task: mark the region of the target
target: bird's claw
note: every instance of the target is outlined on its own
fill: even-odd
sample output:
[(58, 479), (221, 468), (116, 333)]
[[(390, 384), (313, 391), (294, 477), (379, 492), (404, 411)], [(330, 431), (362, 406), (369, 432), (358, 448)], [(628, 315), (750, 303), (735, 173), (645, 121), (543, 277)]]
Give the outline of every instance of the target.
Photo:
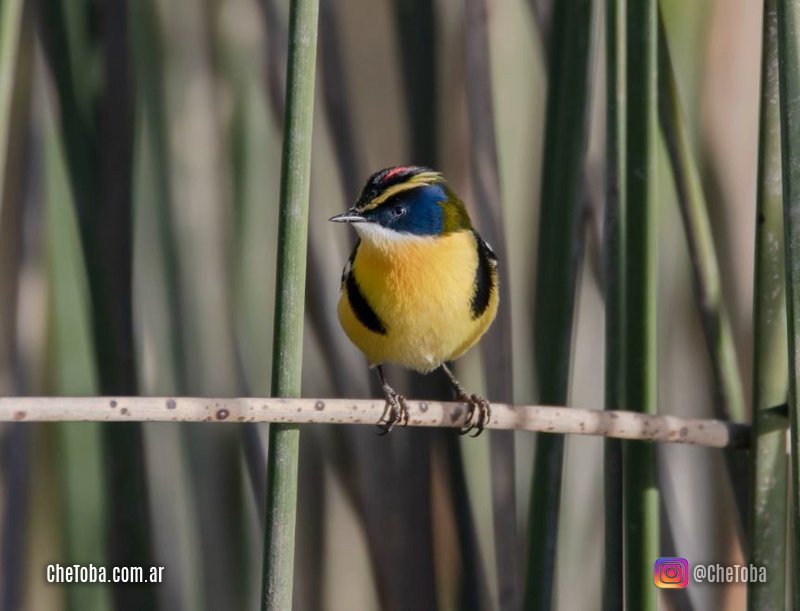
[(409, 421), (409, 411), (405, 397), (395, 391), (387, 385), (384, 389), (386, 400), (385, 408), (381, 417), (377, 423), (379, 436), (383, 436), (390, 432), (397, 423), (405, 427)]
[(491, 406), (488, 400), (476, 394), (470, 394), (463, 393), (458, 395), (458, 400), (466, 404), (468, 408), (467, 420), (459, 435), (468, 435), (474, 438), (481, 434), (486, 426), (491, 420)]

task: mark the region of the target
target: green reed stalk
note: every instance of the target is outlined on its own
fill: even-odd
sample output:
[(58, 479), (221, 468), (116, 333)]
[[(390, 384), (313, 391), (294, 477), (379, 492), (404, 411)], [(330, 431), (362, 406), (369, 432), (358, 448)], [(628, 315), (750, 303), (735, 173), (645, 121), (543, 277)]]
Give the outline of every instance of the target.
[(0, 6), (0, 212), (2, 211), (4, 178), (9, 145), (11, 113), (19, 43), (19, 37), (22, 30), (21, 26), (23, 5), (22, 0), (5, 0)]
[[(318, 15), (318, 0), (294, 0), (291, 4), (280, 200), (275, 321), (273, 350), (272, 395), (288, 397), (299, 396), (301, 389), (302, 348), (310, 176), (311, 147)], [(291, 608), (293, 575), (295, 518), (299, 445), (299, 427), (295, 425), (272, 425), (270, 429), (268, 463), (268, 490), (262, 592), (262, 608), (279, 611)]]
[(140, 135), (139, 149), (146, 145), (147, 155), (152, 156), (153, 181), (152, 194), (147, 197), (157, 216), (158, 238), (163, 253), (163, 264), (165, 279), (165, 296), (170, 333), (166, 340), (171, 361), (174, 392), (181, 393), (186, 392), (188, 379), (184, 332), (181, 320), (180, 272), (173, 220), (171, 194), (171, 168), (168, 118), (164, 77), (165, 53), (163, 35), (160, 28), (155, 0), (138, 0), (130, 5), (131, 35), (136, 72), (137, 100), (136, 111), (140, 122), (144, 123), (146, 136)]
[(797, 103), (800, 93), (800, 0), (782, 0), (777, 3), (777, 40), (778, 44), (783, 203), (784, 223), (786, 303), (787, 314), (789, 391), (788, 396), (791, 429), (792, 511), (794, 530), (794, 607), (800, 607), (800, 573), (797, 569), (800, 564), (800, 454), (800, 439), (798, 413), (800, 406), (800, 319), (800, 107)]
[(692, 263), (695, 291), (706, 341), (709, 350), (720, 410), (720, 417), (741, 422), (745, 420), (744, 394), (739, 371), (729, 316), (722, 299), (721, 276), (717, 259), (705, 195), (680, 104), (673, 66), (664, 32), (663, 19), (659, 19), (659, 101), (661, 129), (669, 154)]
[[(549, 58), (547, 111), (539, 228), (534, 324), (535, 363), (541, 403), (565, 406), (568, 396), (577, 269), (582, 251), (580, 235), (580, 211), (588, 119), (588, 89), (591, 46), (592, 2), (586, 0), (575, 2), (558, 2), (554, 7), (552, 44)], [(548, 610), (552, 607), (563, 465), (564, 437), (557, 435), (537, 435), (528, 525), (528, 561), (525, 602), (525, 609)]]
[(752, 611), (778, 611), (785, 608), (787, 536), (787, 504), (786, 415), (780, 407), (786, 400), (788, 381), (785, 286), (783, 252), (783, 227), (780, 132), (776, 0), (766, 0), (764, 6), (762, 57), (759, 159), (756, 228), (754, 310), (753, 405), (753, 444), (750, 454), (751, 459), (750, 564), (765, 567), (770, 579), (765, 583), (754, 582), (748, 585), (747, 593), (748, 609)]
[[(45, 226), (49, 295), (48, 377), (45, 388), (48, 393), (63, 395), (84, 395), (97, 393), (98, 381), (95, 361), (92, 353), (90, 320), (86, 287), (80, 270), (83, 265), (76, 223), (71, 209), (69, 176), (52, 110), (48, 107), (44, 112), (43, 123)], [(95, 423), (60, 423), (56, 430), (60, 464), (60, 479), (61, 511), (64, 538), (64, 558), (67, 563), (109, 563), (103, 526), (109, 521), (106, 499), (108, 494), (103, 475), (102, 425)], [(65, 591), (65, 608), (71, 611), (106, 611), (112, 607), (111, 589), (108, 585), (76, 584)]]
[[(730, 318), (723, 299), (720, 271), (703, 186), (694, 156), (680, 102), (674, 70), (667, 42), (663, 19), (659, 14), (658, 48), (659, 114), (661, 131), (670, 159), (675, 186), (690, 255), (695, 298), (708, 351), (715, 384), (715, 409), (719, 418), (741, 422), (745, 420), (744, 392), (738, 364)], [(731, 486), (734, 493), (739, 530), (742, 534), (747, 510), (747, 456), (739, 452), (729, 451), (724, 453)]]
[[(627, 214), (626, 156), (624, 152), (627, 129), (627, 64), (625, 26), (625, 0), (608, 0), (606, 10), (606, 27), (607, 163), (605, 225), (606, 256), (605, 267), (606, 284), (605, 357), (605, 409), (628, 408), (624, 373), (625, 369), (626, 291), (626, 234), (624, 230)], [(621, 440), (606, 438), (604, 442), (604, 541), (603, 610), (608, 611), (622, 610), (624, 601), (622, 454)]]
[[(625, 266), (622, 302), (624, 312), (622, 338), (624, 357), (618, 382), (625, 388), (625, 399), (629, 408), (647, 413), (655, 413), (657, 408), (657, 264), (656, 241), (657, 217), (656, 203), (657, 193), (656, 158), (657, 130), (657, 13), (655, 0), (629, 0), (626, 7), (626, 95), (629, 102), (626, 111), (626, 139), (621, 154), (625, 156), (625, 172), (620, 178), (625, 184), (624, 218), (619, 219), (624, 247), (621, 260), (614, 267)], [(658, 522), (659, 502), (656, 478), (655, 445), (631, 440), (623, 444), (625, 602), (627, 608), (645, 611), (656, 609), (657, 591), (652, 582), (652, 564), (658, 553)]]

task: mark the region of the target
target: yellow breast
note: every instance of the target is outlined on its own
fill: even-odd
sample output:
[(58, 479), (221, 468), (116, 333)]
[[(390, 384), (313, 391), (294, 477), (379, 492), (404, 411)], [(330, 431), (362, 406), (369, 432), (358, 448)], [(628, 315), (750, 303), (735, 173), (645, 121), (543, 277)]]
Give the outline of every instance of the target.
[[(372, 364), (391, 362), (423, 372), (433, 370), (445, 361), (457, 358), (473, 345), (486, 330), (495, 317), (498, 303), (497, 278), (493, 263), (491, 267), (488, 305), (476, 317), (472, 306), (479, 260), (476, 238), (472, 231), (462, 231), (442, 236), (428, 237), (410, 237), (392, 241), (363, 239), (356, 252), (350, 272), (355, 283), (349, 292), (344, 281), (338, 308), (339, 319), (350, 340), (364, 352)], [(363, 314), (365, 305), (374, 314), (376, 321)], [(358, 303), (359, 295), (351, 292), (354, 287), (366, 303)]]

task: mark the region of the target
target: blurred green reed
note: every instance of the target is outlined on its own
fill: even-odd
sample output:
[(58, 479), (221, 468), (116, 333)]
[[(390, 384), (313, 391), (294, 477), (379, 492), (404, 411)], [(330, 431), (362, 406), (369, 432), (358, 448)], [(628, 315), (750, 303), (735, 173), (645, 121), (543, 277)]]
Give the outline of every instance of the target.
[[(505, 213), (501, 191), (497, 139), (492, 94), (492, 77), (486, 0), (467, 0), (464, 5), (465, 57), (467, 111), (471, 128), (470, 171), (473, 191), (475, 223), (481, 228), (482, 237), (490, 243), (500, 261), (508, 261), (507, 238), (503, 230)], [(491, 431), (489, 441), (495, 565), (498, 594), (498, 605), (501, 610), (519, 608), (521, 599), (518, 542), (518, 527), (515, 482), (515, 441), (513, 431)], [(486, 395), (494, 401), (513, 403), (514, 399), (511, 300), (506, 296), (500, 300), (496, 320), (480, 342), (486, 382)], [(498, 272), (500, 286), (509, 286), (509, 266), (501, 265)]]
[[(32, 114), (30, 107), (32, 98), (32, 10), (28, 4), (21, 2), (6, 2), (0, 8), (0, 394), (17, 394), (25, 391), (27, 384), (20, 367), (21, 350), (17, 338), (18, 323), (22, 318), (18, 310), (25, 215), (21, 199), (25, 188), (24, 156), (30, 149), (26, 133)], [(0, 536), (0, 608), (19, 608), (24, 600), (26, 567), (20, 560), (31, 549), (27, 531), (37, 513), (37, 507), (27, 493), (35, 467), (32, 457), (37, 438), (30, 426), (19, 423), (0, 428), (0, 480), (3, 484), (2, 520)]]
[[(624, 244), (621, 263), (612, 263), (612, 270), (624, 269), (622, 307), (624, 312), (621, 333), (622, 363), (619, 372), (626, 408), (649, 413), (657, 412), (657, 256), (658, 192), (656, 159), (658, 130), (657, 95), (657, 8), (655, 0), (634, 1), (625, 5), (625, 93), (626, 101), (624, 146), (620, 154), (625, 156), (624, 173), (618, 179), (625, 184), (625, 200), (615, 222), (619, 223), (620, 241)], [(654, 445), (633, 441), (622, 443), (624, 528), (625, 606), (642, 611), (655, 610), (657, 602), (657, 591), (653, 586), (651, 564), (659, 555), (659, 500)]]
[(722, 297), (722, 283), (701, 175), (696, 162), (678, 92), (673, 63), (671, 58), (661, 11), (659, 11), (658, 24), (658, 93), (660, 128), (669, 155), (689, 251), (692, 261), (693, 283), (714, 377), (715, 405), (719, 418), (742, 422), (745, 418), (745, 403), (729, 315)]
[[(534, 319), (535, 371), (538, 384), (538, 399), (542, 404), (567, 405), (572, 352), (578, 263), (583, 255), (583, 229), (582, 216), (586, 200), (585, 165), (590, 101), (589, 82), (592, 48), (592, 1), (555, 3), (551, 27), (556, 34), (549, 49), (548, 88), (541, 189)], [(537, 435), (528, 520), (528, 539), (525, 608), (532, 610), (550, 609), (553, 603), (564, 450), (564, 437), (557, 435)]]
[[(68, 175), (59, 135), (52, 112), (48, 111), (45, 124), (45, 160), (44, 177), (46, 206), (44, 210), (47, 236), (47, 268), (52, 289), (49, 306), (53, 315), (48, 329), (50, 353), (47, 357), (47, 393), (55, 395), (96, 394), (97, 378), (90, 339), (91, 322), (87, 316), (86, 277), (70, 192)], [(61, 423), (57, 426), (56, 445), (64, 461), (59, 466), (61, 483), (60, 491), (64, 509), (65, 557), (71, 563), (106, 562), (107, 489), (103, 482), (101, 425), (97, 423)], [(69, 609), (111, 609), (110, 588), (82, 584), (77, 587), (65, 589)]]
[(161, 263), (168, 323), (161, 348), (170, 358), (165, 359), (164, 378), (169, 379), (169, 387), (161, 392), (185, 392), (187, 381), (184, 334), (180, 323), (181, 305), (177, 248), (171, 210), (171, 172), (168, 117), (164, 70), (155, 69), (167, 59), (155, 0), (141, 0), (132, 3), (130, 15), (133, 53), (137, 59), (134, 63), (137, 101), (135, 118), (137, 153), (134, 157), (135, 172), (134, 201), (137, 211), (147, 207), (158, 220), (153, 223), (161, 255)]
[(756, 255), (754, 303), (753, 424), (751, 459), (751, 496), (749, 561), (755, 566), (763, 566), (771, 577), (767, 583), (754, 583), (749, 586), (747, 604), (751, 611), (784, 609), (786, 604), (787, 520), (787, 481), (786, 431), (788, 424), (784, 408), (788, 392), (787, 327), (783, 249), (784, 237), (782, 200), (779, 90), (776, 0), (765, 0), (764, 7), (761, 76), (758, 185), (756, 213)]
[(393, 0), (398, 36), (399, 51), (403, 61), (400, 69), (405, 80), (408, 119), (410, 124), (411, 156), (418, 164), (431, 166), (437, 163), (438, 132), (435, 109), (438, 89), (438, 84), (436, 76), (437, 68), (435, 62), (429, 61), (435, 52), (435, 3), (431, 0)]
[(796, 102), (800, 93), (800, 2), (793, 0), (778, 1), (777, 14), (777, 44), (778, 50), (782, 177), (785, 267), (788, 344), (788, 368), (789, 376), (788, 395), (791, 435), (791, 456), (793, 544), (794, 561), (793, 582), (794, 607), (800, 606), (800, 571), (795, 570), (800, 564), (800, 431), (800, 415), (800, 329), (798, 325), (800, 318), (800, 147), (800, 110)]
[[(629, 404), (625, 376), (627, 310), (626, 305), (627, 235), (625, 228), (628, 207), (627, 184), (627, 156), (624, 151), (627, 141), (627, 71), (626, 0), (607, 0), (605, 17), (606, 34), (606, 199), (604, 215), (605, 249), (605, 390), (604, 403), (605, 409), (623, 409)], [(624, 605), (624, 585), (623, 484), (623, 445), (621, 440), (603, 439), (604, 529), (603, 583), (602, 602), (604, 611), (620, 610)]]
[[(14, 91), (14, 83), (17, 73), (17, 62), (20, 33), (22, 29), (22, 18), (24, 1), (20, 0), (10, 0), (4, 2), (0, 8), (0, 189), (6, 184), (4, 179), (9, 150), (11, 122), (12, 118), (11, 109)], [(0, 214), (2, 214), (2, 197), (0, 197)]]
[[(86, 27), (91, 8), (87, 2), (45, 3), (40, 14), (45, 52), (55, 80), (69, 173), (69, 188), (76, 213), (91, 306), (93, 350), (99, 392), (108, 395), (137, 394), (137, 380), (133, 334), (132, 273), (133, 216), (132, 211), (133, 103), (126, 3), (110, 3), (94, 23), (95, 27)], [(106, 542), (110, 564), (131, 566), (152, 564), (148, 500), (140, 423), (102, 426), (100, 430), (107, 496)], [(155, 605), (155, 588), (146, 584), (139, 587), (118, 587), (113, 590), (117, 608), (134, 608)], [(101, 85), (87, 83), (85, 67), (96, 53), (102, 53), (104, 60), (97, 70)]]
[[(658, 94), (660, 131), (670, 159), (672, 174), (691, 261), (695, 298), (713, 375), (714, 412), (717, 418), (741, 422), (745, 421), (745, 406), (743, 386), (735, 347), (731, 322), (723, 297), (722, 282), (707, 204), (682, 108), (661, 9), (658, 16)], [(739, 451), (725, 451), (729, 480), (734, 493), (739, 530), (743, 538), (748, 505), (747, 490), (747, 457)]]

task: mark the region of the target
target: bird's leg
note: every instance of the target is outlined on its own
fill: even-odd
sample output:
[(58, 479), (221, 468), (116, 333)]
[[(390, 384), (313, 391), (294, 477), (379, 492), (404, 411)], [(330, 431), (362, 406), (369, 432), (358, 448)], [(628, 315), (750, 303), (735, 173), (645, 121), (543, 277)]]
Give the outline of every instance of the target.
[(382, 366), (378, 365), (377, 370), (386, 400), (385, 408), (383, 413), (377, 424), (379, 428), (378, 434), (382, 436), (390, 432), (395, 425), (399, 423), (404, 426), (408, 424), (409, 418), (408, 408), (405, 397), (394, 390), (387, 382), (383, 372)]
[(491, 407), (489, 401), (478, 395), (468, 393), (455, 377), (445, 363), (440, 366), (444, 371), (449, 379), (456, 393), (457, 399), (467, 405), (468, 409), (468, 414), (465, 426), (461, 429), (460, 434), (467, 434), (474, 430), (475, 432), (471, 437), (477, 437), (483, 430), (486, 425), (490, 422), (491, 416)]

